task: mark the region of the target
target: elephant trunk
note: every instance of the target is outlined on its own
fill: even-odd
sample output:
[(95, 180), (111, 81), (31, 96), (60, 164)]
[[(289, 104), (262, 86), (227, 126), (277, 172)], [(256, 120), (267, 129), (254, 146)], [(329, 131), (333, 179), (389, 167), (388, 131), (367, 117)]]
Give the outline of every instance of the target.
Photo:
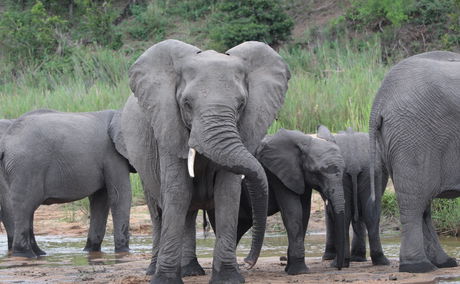
[(334, 185), (330, 198), (334, 216), (334, 224), (336, 235), (336, 247), (337, 267), (339, 270), (343, 267), (345, 256), (345, 240), (346, 236), (345, 223), (345, 204), (343, 188), (342, 184), (338, 183), (335, 187)]
[(252, 245), (249, 255), (245, 258), (245, 262), (251, 267), (255, 265), (259, 256), (263, 241), (266, 225), (266, 218), (268, 203), (268, 184), (264, 169), (254, 156), (251, 154), (243, 144), (237, 128), (236, 118), (233, 111), (220, 109), (212, 114), (205, 113), (200, 116), (200, 121), (192, 124), (192, 131), (190, 136), (189, 145), (203, 155), (217, 164), (227, 169), (236, 174), (243, 175), (252, 205), (253, 225)]
[(358, 186), (357, 175), (356, 173), (352, 173), (351, 175), (352, 179), (352, 185), (353, 203), (353, 218), (355, 222), (358, 222), (359, 217), (358, 206)]

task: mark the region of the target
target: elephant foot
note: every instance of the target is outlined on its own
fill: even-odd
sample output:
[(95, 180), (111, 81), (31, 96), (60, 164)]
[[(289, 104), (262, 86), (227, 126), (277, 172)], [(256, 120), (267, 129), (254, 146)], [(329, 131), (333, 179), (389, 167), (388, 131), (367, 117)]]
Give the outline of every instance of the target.
[(129, 246), (123, 246), (119, 247), (115, 247), (115, 253), (128, 253), (130, 251)]
[(458, 265), (456, 259), (452, 257), (448, 257), (447, 260), (442, 263), (437, 263), (433, 262), (434, 265), (439, 268), (457, 267)]
[(231, 268), (223, 269), (219, 270), (221, 271), (216, 271), (213, 267), (212, 276), (210, 280), (209, 283), (216, 284), (234, 284), (245, 283), (245, 280), (236, 267), (232, 266)]
[(413, 263), (401, 263), (399, 267), (399, 272), (422, 273), (424, 273), (433, 271), (437, 269), (437, 267), (430, 262), (428, 261), (423, 261), (425, 262)]
[(147, 275), (154, 275), (156, 270), (156, 261), (152, 261), (147, 269), (146, 274)]
[(368, 259), (364, 256), (360, 255), (351, 255), (350, 260), (352, 262), (366, 262), (367, 260)]
[(300, 257), (302, 258), (289, 258), (288, 261), (285, 271), (288, 275), (292, 275), (307, 274), (309, 271), (308, 267), (306, 266), (304, 257)]
[(46, 252), (42, 250), (37, 246), (38, 247), (34, 247), (33, 249), (33, 253), (34, 252), (36, 256), (42, 256), (46, 255)]
[[(348, 268), (350, 264), (350, 258), (345, 258), (343, 264), (342, 268)], [(338, 268), (337, 261), (336, 257), (332, 262), (331, 261), (330, 267)]]
[(90, 252), (100, 252), (101, 250), (101, 244), (91, 243), (87, 242), (87, 243), (84, 248), (83, 251)]
[(29, 250), (23, 251), (13, 250), (12, 256), (16, 257), (31, 258), (37, 258), (37, 255), (32, 251), (34, 250)]
[(322, 260), (331, 260), (335, 259), (336, 255), (336, 253), (335, 252), (325, 251), (325, 252), (322, 257)]
[(375, 255), (371, 255), (371, 257), (373, 265), (390, 265), (390, 261), (384, 256), (383, 252), (381, 252)]
[(198, 264), (197, 258), (193, 258), (187, 265), (181, 267), (181, 271), (182, 277), (193, 276), (205, 275), (205, 271), (204, 270), (199, 263)]
[(163, 274), (159, 273), (156, 273), (152, 278), (150, 282), (150, 284), (182, 284), (184, 283), (180, 277), (172, 277), (174, 278), (167, 277)]

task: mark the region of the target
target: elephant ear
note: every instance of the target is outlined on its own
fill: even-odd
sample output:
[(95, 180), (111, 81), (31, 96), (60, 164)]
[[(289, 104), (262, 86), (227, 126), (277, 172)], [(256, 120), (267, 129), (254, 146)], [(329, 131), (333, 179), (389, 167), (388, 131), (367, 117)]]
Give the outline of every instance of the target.
[(300, 149), (295, 139), (293, 139), (293, 131), (281, 129), (275, 135), (265, 138), (262, 143), (257, 152), (256, 157), (264, 167), (272, 173), (289, 189), (298, 194), (303, 194), (305, 191), (305, 186), (304, 175), (302, 170), (301, 153)]
[(241, 44), (227, 51), (226, 54), (241, 58), (245, 63), (248, 68), (247, 78), (248, 90), (248, 98), (246, 105), (239, 122), (239, 128), (242, 140), (249, 152), (254, 153), (282, 105), (284, 101), (285, 95), (290, 77), (290, 73), (287, 65), (278, 53), (277, 53), (269, 46), (261, 42), (249, 41)]
[(153, 128), (155, 137), (159, 145), (172, 154), (175, 154), (181, 158), (187, 158), (189, 133), (181, 118), (180, 112), (176, 98), (176, 87), (180, 78), (180, 69), (181, 61), (186, 57), (202, 51), (198, 48), (177, 40), (166, 40), (152, 46), (139, 57), (129, 70), (129, 81), (131, 89), (148, 118)]
[(328, 141), (331, 142), (336, 143), (336, 141), (334, 137), (326, 126), (322, 125), (319, 125), (317, 129), (317, 137)]
[[(115, 112), (109, 125), (108, 132), (109, 136), (111, 139), (118, 153), (124, 157), (129, 162), (129, 161), (128, 154), (125, 142), (124, 141), (121, 129), (121, 110), (120, 112), (119, 110)], [(135, 173), (136, 173), (136, 171), (130, 162), (130, 172)]]

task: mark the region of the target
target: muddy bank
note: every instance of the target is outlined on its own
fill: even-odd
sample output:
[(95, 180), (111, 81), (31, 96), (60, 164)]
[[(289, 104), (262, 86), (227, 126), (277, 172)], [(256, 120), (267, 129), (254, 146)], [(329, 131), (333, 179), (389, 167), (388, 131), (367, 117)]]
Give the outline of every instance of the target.
[[(432, 273), (424, 274), (398, 273), (398, 262), (393, 259), (390, 266), (372, 266), (370, 262), (362, 263), (352, 263), (351, 267), (339, 271), (329, 267), (329, 262), (323, 262), (318, 259), (308, 259), (307, 262), (311, 273), (304, 275), (289, 276), (284, 273), (285, 262), (280, 261), (278, 257), (262, 257), (256, 267), (249, 271), (241, 269), (247, 283), (330, 283), (343, 282), (366, 283), (433, 283), (438, 279), (460, 277), (460, 269), (456, 268), (446, 269), (440, 269)], [(64, 266), (46, 267), (35, 261), (19, 261), (11, 262), (9, 268), (0, 270), (0, 282), (5, 283), (19, 281), (25, 283), (53, 283), (76, 282), (99, 283), (148, 283), (150, 278), (144, 275), (148, 262), (149, 255), (131, 255), (118, 259), (119, 263), (78, 266)], [(200, 263), (205, 269), (207, 275), (183, 278), (185, 283), (208, 283), (211, 271), (211, 258), (199, 258)], [(244, 261), (240, 257), (239, 262)]]
[[(131, 253), (123, 255), (113, 254), (113, 239), (111, 235), (112, 225), (109, 219), (107, 233), (103, 246), (103, 253), (89, 254), (82, 252), (86, 238), (89, 220), (85, 210), (68, 210), (66, 205), (41, 206), (35, 215), (34, 227), (39, 244), (49, 255), (36, 260), (28, 260), (8, 257), (6, 249), (6, 236), (0, 230), (0, 283), (144, 283), (148, 283), (150, 278), (144, 275), (150, 259), (151, 239), (151, 225), (146, 205), (133, 207), (131, 213)], [(310, 271), (308, 275), (289, 276), (284, 273), (285, 262), (279, 260), (286, 254), (287, 240), (279, 214), (268, 218), (268, 231), (260, 260), (254, 269), (249, 271), (241, 268), (247, 283), (333, 283), (337, 282), (374, 283), (432, 283), (439, 278), (460, 277), (460, 268), (442, 269), (426, 274), (398, 273), (399, 233), (392, 230), (398, 224), (386, 224), (382, 238), (385, 253), (391, 260), (391, 266), (377, 267), (372, 266), (370, 261), (363, 263), (352, 263), (351, 267), (339, 271), (329, 267), (329, 262), (322, 262), (320, 258), (324, 249), (325, 230), (323, 205), (319, 195), (315, 194), (313, 199), (310, 222), (305, 242), (307, 261)], [(202, 231), (202, 217), (197, 219), (197, 251), (200, 262), (207, 272), (206, 276), (184, 278), (184, 283), (207, 283), (210, 279), (212, 255), (214, 240), (212, 231), (206, 239)], [(460, 258), (460, 239), (452, 238), (443, 238), (443, 246), (450, 255)], [(238, 248), (238, 261), (242, 264), (244, 255), (248, 252), (250, 245), (250, 236), (242, 240)]]

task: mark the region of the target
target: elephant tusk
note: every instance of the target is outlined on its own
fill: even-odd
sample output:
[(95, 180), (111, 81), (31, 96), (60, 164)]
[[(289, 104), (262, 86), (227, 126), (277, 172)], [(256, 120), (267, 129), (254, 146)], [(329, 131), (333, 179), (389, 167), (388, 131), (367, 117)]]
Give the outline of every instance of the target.
[(325, 203), (325, 205), (328, 206), (328, 200), (326, 198)]
[(245, 175), (241, 175), (241, 176), (242, 181), (245, 177)]
[(193, 178), (195, 177), (194, 170), (194, 164), (195, 160), (196, 150), (192, 148), (189, 149), (188, 158), (188, 171), (191, 178)]

